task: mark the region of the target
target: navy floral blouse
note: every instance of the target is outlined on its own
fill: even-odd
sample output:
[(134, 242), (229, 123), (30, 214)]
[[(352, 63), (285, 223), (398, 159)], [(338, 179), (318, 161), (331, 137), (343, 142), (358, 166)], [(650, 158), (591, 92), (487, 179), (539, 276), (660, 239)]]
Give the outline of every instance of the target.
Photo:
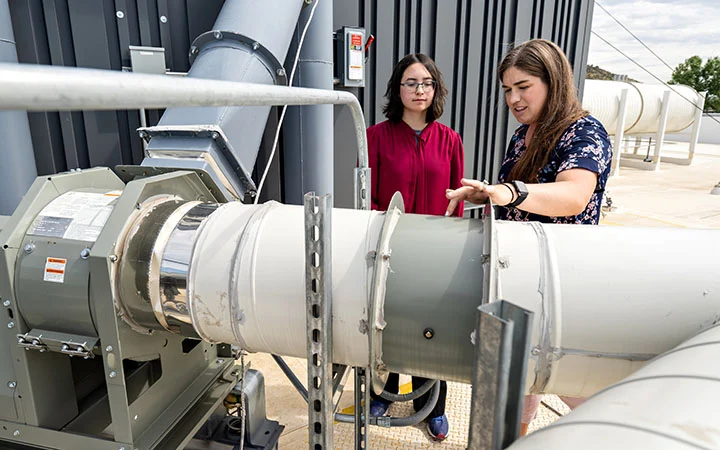
[[(601, 204), (610, 170), (612, 149), (607, 132), (599, 121), (591, 116), (587, 116), (578, 120), (568, 127), (549, 156), (548, 162), (540, 171), (538, 177), (539, 183), (548, 183), (556, 181), (557, 174), (568, 169), (579, 168), (586, 169), (598, 174), (597, 186), (585, 210), (577, 216), (559, 217), (544, 216), (527, 212), (514, 208), (498, 207), (497, 218), (502, 220), (525, 221), (536, 221), (550, 223), (577, 224), (598, 224), (600, 216)], [(523, 124), (515, 132), (510, 141), (506, 155), (501, 167), (498, 179), (500, 183), (511, 181), (507, 179), (512, 168), (526, 149), (525, 138), (528, 126)]]

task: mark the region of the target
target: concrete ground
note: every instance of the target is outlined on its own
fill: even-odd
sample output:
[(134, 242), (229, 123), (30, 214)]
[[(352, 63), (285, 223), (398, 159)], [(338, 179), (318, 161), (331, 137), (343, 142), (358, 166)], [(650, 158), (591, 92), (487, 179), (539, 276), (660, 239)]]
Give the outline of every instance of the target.
[[(612, 205), (601, 220), (601, 226), (720, 228), (720, 195), (710, 195), (712, 188), (720, 182), (720, 146), (699, 144), (692, 165), (685, 166), (661, 162), (658, 171), (647, 171), (621, 166), (619, 175), (609, 180), (607, 190)], [(446, 409), (451, 429), (448, 439), (441, 443), (431, 441), (424, 423), (407, 429), (369, 427), (370, 449), (433, 449), (462, 450), (466, 448), (470, 401), (470, 385), (448, 383), (448, 400)], [(280, 449), (307, 449), (307, 405), (267, 354), (250, 355), (253, 368), (261, 370), (265, 374), (268, 416), (287, 426), (280, 440)], [(552, 422), (570, 411), (556, 396), (547, 395), (530, 429), (535, 430)], [(335, 423), (335, 447), (339, 449), (353, 449), (353, 425)], [(687, 157), (687, 143), (665, 142), (664, 156)], [(352, 377), (350, 377), (339, 408), (346, 412), (352, 411)], [(305, 360), (288, 358), (288, 362), (301, 380), (306, 381)], [(389, 413), (394, 416), (410, 415), (412, 409), (410, 404), (400, 405), (391, 406)]]

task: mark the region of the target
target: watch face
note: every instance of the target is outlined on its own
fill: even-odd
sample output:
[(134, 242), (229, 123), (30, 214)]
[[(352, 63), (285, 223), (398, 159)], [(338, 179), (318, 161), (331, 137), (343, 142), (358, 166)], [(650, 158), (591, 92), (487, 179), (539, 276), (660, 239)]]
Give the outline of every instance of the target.
[(528, 195), (528, 191), (526, 186), (524, 182), (515, 180), (513, 183), (515, 188), (519, 196), (524, 197)]

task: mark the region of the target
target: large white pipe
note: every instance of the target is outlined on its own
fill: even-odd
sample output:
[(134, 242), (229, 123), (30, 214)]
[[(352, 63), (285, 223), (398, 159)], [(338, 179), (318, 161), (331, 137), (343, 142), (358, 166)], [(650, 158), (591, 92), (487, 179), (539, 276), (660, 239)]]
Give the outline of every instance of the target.
[(496, 222), (499, 297), (535, 312), (528, 382), (529, 391), (585, 397), (633, 373), (648, 359), (672, 348), (720, 319), (720, 263), (716, 257), (720, 252), (720, 239), (717, 230), (554, 225), (513, 222)]
[[(389, 252), (377, 251), (390, 260), (384, 311), (369, 331), (382, 333), (385, 320), (388, 328), (381, 348), (387, 352), (387, 367), (407, 373), (469, 383), (473, 350), (470, 340), (475, 310), (482, 298), (477, 281), (482, 279), (482, 255), (492, 255), (484, 268), (498, 287), (489, 300), (505, 299), (535, 313), (527, 390), (585, 397), (631, 374), (647, 360), (667, 350), (720, 319), (720, 242), (718, 230), (596, 227), (493, 221), (487, 218), (483, 226), (467, 226), (479, 221), (414, 215), (400, 216), (389, 243)], [(208, 341), (237, 343), (247, 350), (293, 356), (305, 356), (305, 280), (304, 215), (302, 207), (274, 203), (252, 206), (235, 203), (222, 206), (201, 225), (192, 255), (188, 280), (192, 322), (199, 335)], [(335, 362), (353, 365), (367, 365), (371, 283), (376, 260), (371, 257), (379, 244), (385, 213), (337, 209), (332, 212), (334, 344)], [(427, 349), (438, 343), (454, 351), (442, 354), (443, 364), (427, 365)], [(455, 276), (464, 265), (478, 268), (476, 276)], [(438, 331), (432, 341), (423, 337), (422, 323)], [(490, 232), (489, 248), (479, 237)], [(420, 304), (440, 307), (434, 314)], [(439, 332), (450, 325), (452, 333)]]
[(621, 81), (593, 80), (586, 80), (583, 98), (583, 107), (601, 122), (609, 133), (614, 134), (616, 130), (621, 112), (619, 108), (621, 102), (622, 90), (627, 89), (628, 93), (626, 104), (625, 134), (653, 134), (657, 132), (661, 113), (663, 96), (666, 91), (671, 91), (668, 119), (665, 132), (672, 133), (681, 131), (691, 126), (695, 120), (698, 105), (702, 105), (702, 98), (693, 88), (683, 85), (673, 85), (669, 87), (659, 84), (650, 84)]
[(653, 361), (623, 381), (608, 388), (592, 397), (567, 416), (513, 444), (508, 448), (515, 450), (552, 448), (558, 450), (581, 448), (587, 450), (627, 449), (679, 450), (720, 448), (720, 434), (718, 406), (720, 402), (720, 360), (717, 356), (720, 352), (720, 326), (715, 325)]
[[(302, 206), (290, 206), (269, 202), (259, 206), (249, 206), (238, 203), (226, 203), (210, 216), (199, 230), (190, 265), (188, 297), (192, 320), (198, 334), (207, 341), (236, 343), (246, 350), (305, 358), (307, 337), (304, 226), (304, 211)], [(365, 367), (368, 362), (369, 348), (367, 315), (372, 268), (366, 256), (375, 249), (384, 217), (379, 212), (336, 209), (332, 213), (332, 277), (334, 362)]]

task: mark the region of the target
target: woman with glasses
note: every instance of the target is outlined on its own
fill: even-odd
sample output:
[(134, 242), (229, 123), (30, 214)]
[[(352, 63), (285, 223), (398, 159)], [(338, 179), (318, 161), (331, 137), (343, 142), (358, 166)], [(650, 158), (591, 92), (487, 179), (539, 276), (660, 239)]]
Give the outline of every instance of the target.
[[(432, 59), (423, 54), (409, 54), (397, 63), (388, 82), (385, 95), (387, 102), (383, 109), (386, 120), (367, 129), (372, 184), (371, 189), (372, 209), (386, 210), (394, 193), (401, 192), (406, 213), (444, 215), (449, 204), (444, 194), (445, 190), (459, 188), (464, 169), (464, 151), (461, 138), (458, 133), (437, 121), (443, 112), (444, 102), (448, 92), (440, 72)], [(443, 440), (448, 435), (449, 425), (445, 415), (446, 383), (442, 380), (439, 400), (428, 418), (428, 431), (434, 439)], [(390, 403), (379, 396), (373, 395), (370, 412), (374, 417), (384, 415)], [(398, 393), (398, 374), (390, 374), (384, 390), (393, 393)], [(422, 408), (430, 396), (429, 392), (413, 402), (416, 411)], [(426, 380), (422, 378), (412, 377), (413, 389), (421, 386)], [(457, 217), (462, 217), (462, 205), (453, 212)]]
[[(611, 145), (607, 133), (602, 124), (583, 110), (576, 94), (571, 65), (562, 50), (555, 44), (547, 40), (535, 39), (522, 44), (511, 50), (503, 59), (498, 70), (508, 107), (520, 124), (511, 139), (500, 171), (497, 184), (488, 184), (475, 180), (462, 180), (463, 187), (445, 193), (450, 201), (447, 214), (452, 214), (455, 207), (466, 200), (480, 204), (489, 200), (498, 207), (498, 219), (570, 224), (599, 224), (602, 197), (610, 171)], [(536, 395), (530, 395), (526, 397), (522, 420), (521, 434), (525, 434), (536, 413), (541, 398)], [(560, 397), (572, 409), (583, 400), (571, 397)]]

